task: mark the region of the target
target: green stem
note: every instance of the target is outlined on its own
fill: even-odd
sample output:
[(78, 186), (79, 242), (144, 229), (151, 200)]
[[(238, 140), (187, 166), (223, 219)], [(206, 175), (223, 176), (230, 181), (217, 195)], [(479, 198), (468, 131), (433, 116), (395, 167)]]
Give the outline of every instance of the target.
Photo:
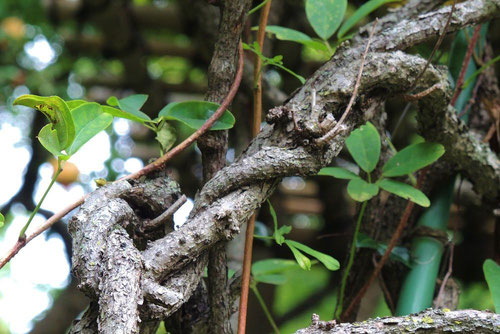
[(250, 15), (257, 11), (261, 8), (268, 2), (270, 1), (268, 0), (264, 0), (263, 2), (252, 9), (248, 12), (248, 15)]
[(23, 228), (20, 232), (19, 236), (19, 240), (25, 238), (25, 233), (31, 222), (36, 214), (39, 210), (45, 198), (59, 175), (62, 171), (61, 162), (62, 161), (58, 159), (57, 170), (52, 179), (51, 182), (40, 200), (37, 204), (34, 210), (31, 214), (27, 222)]
[(273, 329), (276, 334), (280, 334), (279, 328), (277, 326), (271, 314), (257, 288), (257, 286), (254, 282), (250, 287), (254, 293), (258, 300), (260, 305), (262, 308), (270, 324), (273, 328)]
[(340, 291), (340, 295), (338, 300), (337, 307), (335, 314), (335, 318), (339, 319), (339, 317), (342, 312), (343, 302), (345, 291), (347, 281), (352, 265), (353, 265), (357, 239), (361, 223), (367, 203), (369, 201), (364, 201), (361, 208), (356, 225), (351, 245), (348, 263), (343, 273)]
[(334, 52), (329, 43), (327, 40), (323, 40), (323, 41), (330, 53), (331, 56), (332, 54), (333, 56)]

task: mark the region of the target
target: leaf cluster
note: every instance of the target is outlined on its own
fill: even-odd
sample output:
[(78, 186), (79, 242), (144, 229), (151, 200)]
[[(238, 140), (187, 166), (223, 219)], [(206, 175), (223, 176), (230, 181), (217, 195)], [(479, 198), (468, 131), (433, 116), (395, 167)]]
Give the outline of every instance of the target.
[[(364, 18), (383, 5), (388, 3), (401, 1), (399, 0), (372, 0), (368, 1), (361, 6), (348, 18), (344, 21), (347, 5), (347, 0), (305, 0), (305, 9), (307, 18), (314, 31), (320, 39), (315, 39), (299, 31), (285, 27), (269, 25), (266, 29), (267, 32), (276, 36), (279, 40), (296, 42), (311, 48), (319, 52), (328, 53), (331, 57), (336, 49), (342, 42), (351, 38), (353, 34), (347, 34), (354, 27)], [(328, 40), (337, 32), (336, 40), (331, 47)]]
[(285, 235), (290, 233), (292, 231), (292, 227), (288, 225), (285, 225), (278, 228), (278, 222), (275, 210), (268, 200), (269, 210), (273, 220), (274, 228), (273, 236), (267, 236), (255, 235), (256, 238), (267, 240), (273, 240), (280, 246), (284, 244), (288, 247), (294, 256), (297, 264), (304, 270), (310, 270), (313, 262), (304, 253), (315, 258), (320, 262), (328, 269), (334, 271), (339, 269), (340, 265), (336, 259), (328, 255), (313, 249), (299, 242), (291, 240), (285, 238)]
[[(195, 130), (200, 128), (215, 112), (219, 106), (215, 103), (203, 101), (190, 101), (170, 103), (160, 110), (158, 117), (153, 120), (141, 110), (147, 100), (148, 96), (143, 94), (138, 94), (119, 99), (113, 96), (106, 101), (107, 105), (81, 100), (73, 100), (65, 101), (57, 96), (48, 96), (24, 95), (19, 97), (14, 101), (13, 105), (21, 105), (33, 108), (43, 113), (50, 122), (39, 131), (38, 138), (44, 148), (61, 160), (67, 160), (92, 138), (110, 125), (115, 117), (127, 119), (141, 124), (154, 131), (162, 149), (162, 154), (172, 147), (176, 139), (175, 131), (168, 121), (178, 121)], [(214, 124), (210, 130), (223, 130), (231, 128), (235, 122), (234, 116), (227, 110)]]
[(349, 170), (339, 167), (327, 167), (320, 170), (319, 175), (326, 175), (341, 179), (350, 179), (347, 189), (348, 193), (353, 200), (361, 202), (367, 201), (377, 195), (380, 189), (384, 190), (413, 202), (424, 207), (428, 207), (430, 202), (426, 195), (419, 190), (406, 183), (394, 180), (393, 178), (409, 175), (433, 163), (444, 154), (444, 147), (440, 144), (436, 143), (424, 142), (411, 145), (398, 152), (382, 166), (382, 174), (377, 181), (371, 182), (370, 174), (375, 169), (379, 162), (381, 146), (380, 136), (376, 128), (369, 122), (351, 133), (345, 142), (348, 150), (360, 169), (367, 173), (367, 180)]

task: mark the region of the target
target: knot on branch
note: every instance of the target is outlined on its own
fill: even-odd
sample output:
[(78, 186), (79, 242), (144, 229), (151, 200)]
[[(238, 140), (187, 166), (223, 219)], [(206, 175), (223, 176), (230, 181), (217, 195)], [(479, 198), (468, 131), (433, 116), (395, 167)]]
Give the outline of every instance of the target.
[[(96, 303), (98, 315), (90, 314), (86, 316), (96, 320), (101, 333), (140, 333), (140, 321), (149, 321), (159, 313), (164, 315), (172, 311), (173, 307), (178, 307), (190, 296), (189, 286), (179, 284), (179, 277), (174, 275), (169, 279), (159, 283), (149, 280), (144, 265), (144, 261), (141, 251), (146, 248), (147, 243), (163, 237), (170, 231), (173, 223), (171, 215), (162, 220), (162, 224), (146, 231), (142, 226), (161, 214), (176, 202), (181, 195), (178, 184), (160, 172), (151, 178), (144, 178), (138, 181), (117, 181), (100, 188), (90, 195), (69, 224), (69, 230), (73, 238), (73, 274), (80, 280), (79, 288)], [(150, 305), (152, 290), (161, 301), (155, 305)], [(190, 271), (198, 277), (202, 274), (198, 267)], [(144, 305), (144, 295), (147, 301)], [(95, 307), (88, 312), (94, 312)]]

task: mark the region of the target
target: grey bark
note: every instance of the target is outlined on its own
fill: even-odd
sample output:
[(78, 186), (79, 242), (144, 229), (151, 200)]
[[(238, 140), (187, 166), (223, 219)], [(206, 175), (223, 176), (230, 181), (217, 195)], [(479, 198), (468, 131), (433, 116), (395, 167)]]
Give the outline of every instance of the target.
[[(193, 261), (220, 241), (232, 239), (261, 203), (270, 195), (281, 178), (290, 175), (311, 175), (327, 164), (338, 154), (351, 130), (369, 118), (378, 116), (362, 112), (385, 97), (406, 93), (426, 63), (424, 59), (395, 50), (406, 48), (434, 37), (440, 32), (451, 8), (445, 8), (404, 21), (381, 32), (373, 41), (359, 88), (357, 102), (338, 135), (326, 145), (318, 145), (315, 140), (325, 134), (332, 127), (331, 120), (339, 118), (352, 94), (364, 45), (340, 48), (335, 56), (318, 71), (282, 106), (270, 110), (267, 117), (269, 123), (235, 162), (217, 173), (213, 179), (204, 186), (196, 200), (194, 213), (182, 228), (147, 243), (144, 250), (136, 245), (144, 244), (144, 236), (138, 236), (133, 233), (145, 218), (153, 218), (161, 213), (148, 211), (143, 207), (156, 207), (166, 210), (170, 204), (165, 198), (172, 198), (173, 187), (167, 179), (161, 177), (152, 180), (146, 189), (156, 189), (145, 193), (146, 203), (138, 203), (127, 196), (136, 185), (118, 182), (100, 189), (91, 195), (70, 224), (70, 231), (74, 238), (74, 273), (81, 281), (80, 287), (89, 297), (99, 301), (99, 333), (107, 333), (108, 318), (116, 319), (119, 323), (113, 325), (127, 333), (137, 333), (139, 320), (150, 321), (159, 315), (166, 317), (175, 312), (194, 290), (173, 282), (198, 282), (201, 272), (193, 267)], [(467, 129), (449, 106), (450, 88), (445, 70), (430, 66), (415, 88), (418, 91), (437, 85), (436, 89), (419, 101), (420, 109), (419, 122), (424, 138), (441, 141), (447, 150), (446, 157), (457, 169), (468, 168), (462, 172), (473, 182), (477, 191), (492, 201), (498, 200), (500, 189), (500, 164), (497, 156)], [(484, 21), (500, 15), (500, 0), (471, 0), (458, 5), (449, 30), (455, 31), (464, 26)], [(128, 301), (133, 307), (125, 307), (119, 320), (114, 308), (124, 296), (118, 289), (126, 289)], [(111, 269), (129, 283), (114, 280), (107, 272)], [(91, 324), (96, 315), (90, 311), (84, 320)], [(316, 91), (316, 107), (312, 108), (312, 93)], [(104, 254), (111, 251), (122, 252), (129, 255)], [(300, 128), (295, 130), (294, 119)], [(160, 206), (145, 205), (152, 202)], [(472, 165), (476, 170), (470, 171)]]
[(311, 326), (297, 331), (296, 334), (384, 334), (415, 333), (435, 334), (448, 333), (469, 333), (480, 334), (499, 333), (500, 323), (500, 315), (487, 311), (466, 310), (454, 311), (446, 311), (429, 309), (420, 313), (399, 317), (390, 317), (378, 318), (356, 323), (347, 323), (337, 324), (333, 321), (320, 321), (318, 316), (314, 314)]

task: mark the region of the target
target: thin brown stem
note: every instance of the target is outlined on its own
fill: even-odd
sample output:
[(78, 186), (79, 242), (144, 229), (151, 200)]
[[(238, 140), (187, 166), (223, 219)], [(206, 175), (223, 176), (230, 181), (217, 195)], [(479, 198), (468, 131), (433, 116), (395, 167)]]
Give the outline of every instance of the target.
[[(222, 103), (213, 115), (196, 131), (190, 136), (170, 151), (152, 163), (144, 167), (137, 172), (124, 177), (119, 180), (135, 179), (148, 174), (163, 167), (165, 163), (177, 155), (193, 143), (203, 134), (210, 130), (213, 125), (222, 115), (232, 101), (237, 92), (242, 79), (244, 60), (243, 48), (240, 41), (239, 48), (239, 59), (238, 68), (235, 79), (228, 94)], [(53, 215), (48, 220), (24, 240), (18, 240), (11, 250), (7, 253), (5, 257), (0, 260), (0, 269), (7, 263), (28, 243), (34, 238), (45, 231), (71, 211), (81, 205), (85, 201), (86, 195), (64, 209)]]
[(476, 98), (480, 87), (484, 78), (484, 75), (479, 75), (479, 76), (476, 81), (476, 83), (473, 89), (472, 95), (467, 104), (464, 108), (459, 114), (458, 117), (460, 118), (466, 114), (474, 104), (476, 102)]
[(481, 25), (477, 25), (474, 30), (474, 33), (470, 41), (467, 51), (463, 60), (461, 70), (457, 81), (455, 86), (455, 90), (450, 102), (451, 105), (454, 106), (462, 90), (462, 86), (465, 80), (465, 75), (470, 61), (476, 44), (480, 35)]
[[(450, 246), (450, 255), (449, 259), (447, 272), (444, 277), (437, 296), (436, 303), (436, 307), (441, 307), (445, 305), (441, 305), (443, 300), (444, 295), (444, 291), (447, 283), (453, 272), (454, 249), (455, 249), (456, 238), (458, 231), (458, 226), (459, 225), (455, 224), (453, 230), (453, 234)], [(458, 197), (457, 201), (458, 205), (458, 211), (460, 211), (460, 198), (461, 189), (463, 181), (463, 178), (461, 178), (458, 188)]]
[[(253, 238), (255, 224), (256, 214), (254, 214), (247, 223), (245, 242), (244, 257), (242, 275), (241, 293), (239, 306), (238, 329), (238, 334), (245, 334), (246, 330), (246, 323), (251, 267), (252, 260)], [(256, 56), (254, 63), (254, 94), (252, 134), (254, 138), (260, 131), (262, 116), (262, 63), (260, 57)], [(259, 26), (257, 34), (257, 42), (262, 52), (269, 13), (272, 1), (270, 0), (265, 5), (261, 11), (259, 19)]]
[(323, 136), (316, 140), (317, 144), (321, 145), (326, 143), (336, 136), (342, 124), (349, 114), (355, 101), (360, 84), (361, 79), (363, 72), (366, 56), (369, 50), (370, 44), (376, 28), (378, 22), (378, 18), (374, 24), (371, 31), (367, 42), (366, 47), (362, 55), (360, 68), (358, 74), (357, 78), (351, 98), (345, 110), (340, 119), (334, 127), (327, 133)]
[(183, 195), (175, 202), (164, 212), (159, 216), (147, 222), (143, 225), (144, 230), (152, 230), (157, 228), (163, 225), (168, 219), (172, 217), (175, 212), (187, 201), (187, 196)]
[[(411, 215), (414, 205), (413, 201), (408, 201), (407, 205), (404, 211), (397, 228), (390, 241), (387, 248), (378, 264), (368, 279), (341, 316), (341, 320), (348, 319), (354, 309), (359, 303), (365, 294), (371, 284), (380, 273), (383, 267), (389, 258), (393, 249), (394, 249), (404, 230)], [(419, 176), (417, 185), (417, 189), (421, 188), (425, 178), (428, 168), (426, 168), (421, 171)]]
[(410, 93), (416, 86), (421, 77), (422, 77), (428, 68), (433, 59), (435, 54), (439, 48), (443, 41), (447, 31), (453, 15), (456, 5), (456, 0), (454, 0), (453, 4), (446, 22), (442, 32), (439, 37), (423, 69), (416, 78), (413, 83), (409, 90)]
[(431, 93), (435, 90), (441, 87), (440, 84), (436, 84), (418, 93), (412, 94), (403, 95), (404, 100), (408, 102), (412, 102), (421, 99)]

